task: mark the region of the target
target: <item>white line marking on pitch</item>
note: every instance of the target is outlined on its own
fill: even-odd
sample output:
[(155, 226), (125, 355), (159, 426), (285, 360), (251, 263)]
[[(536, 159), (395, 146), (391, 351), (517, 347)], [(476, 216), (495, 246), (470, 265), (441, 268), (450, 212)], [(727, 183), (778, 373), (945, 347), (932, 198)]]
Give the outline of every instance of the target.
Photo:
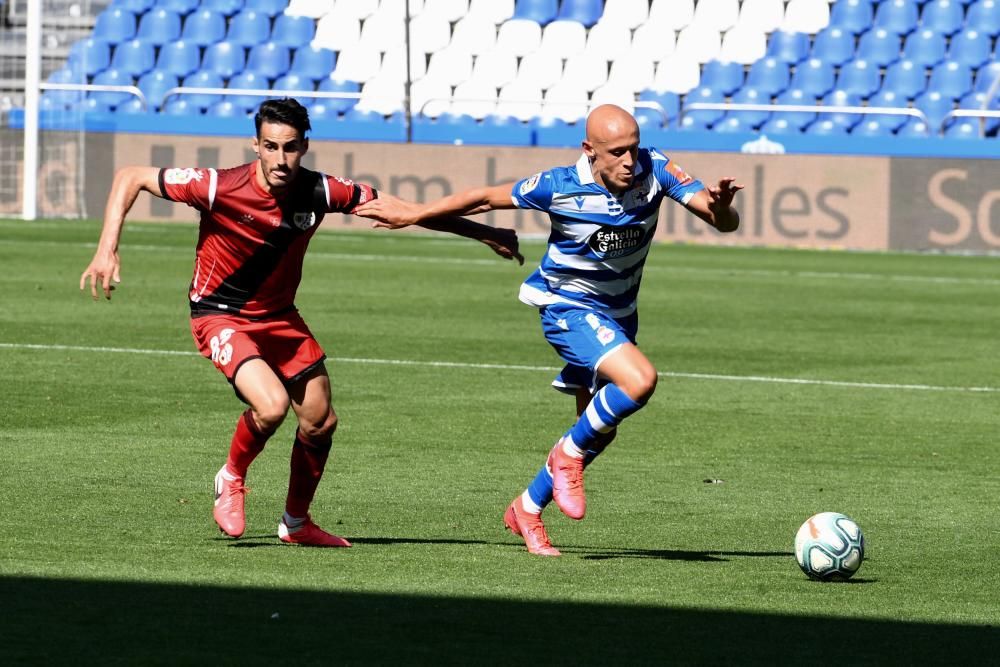
[[(806, 385), (870, 389), (905, 390), (978, 393), (1000, 393), (1000, 387), (983, 386), (979, 387), (944, 386), (936, 385), (860, 382), (814, 379), (679, 372), (660, 372), (659, 376), (677, 378), (716, 381)], [(371, 364), (428, 367), (550, 372), (560, 371), (561, 367), (506, 364), (454, 362), (338, 357), (330, 357), (330, 361), (344, 363)], [(54, 344), (0, 343), (0, 349), (22, 349), (27, 350), (138, 354), (168, 356), (201, 356), (197, 352), (153, 349), (112, 347), (62, 345)]]

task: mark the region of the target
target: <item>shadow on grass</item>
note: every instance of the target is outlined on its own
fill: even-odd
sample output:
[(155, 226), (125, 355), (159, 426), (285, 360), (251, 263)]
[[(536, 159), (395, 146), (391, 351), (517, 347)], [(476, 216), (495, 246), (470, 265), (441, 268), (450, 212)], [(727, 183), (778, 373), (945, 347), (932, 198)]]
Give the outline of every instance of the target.
[(990, 627), (806, 617), (645, 606), (284, 590), (122, 582), (0, 577), (3, 616), (0, 622), (0, 664), (133, 664), (404, 664), (532, 664), (544, 655), (544, 664), (801, 664), (805, 665), (986, 664), (1000, 652), (1000, 628)]

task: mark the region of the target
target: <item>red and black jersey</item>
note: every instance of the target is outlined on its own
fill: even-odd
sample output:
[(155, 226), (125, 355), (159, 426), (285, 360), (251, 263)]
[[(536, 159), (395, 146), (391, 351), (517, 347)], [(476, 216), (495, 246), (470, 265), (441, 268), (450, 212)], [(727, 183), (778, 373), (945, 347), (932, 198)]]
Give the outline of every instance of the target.
[(256, 181), (257, 162), (228, 169), (170, 168), (160, 170), (159, 182), (162, 193), (169, 200), (185, 203), (201, 212), (195, 269), (189, 293), (192, 318), (222, 312), (255, 319), (266, 317), (294, 308), (294, 299), (301, 277), (304, 255), (310, 239), (327, 212), (352, 213), (358, 205), (377, 197), (377, 192), (369, 186), (302, 168), (288, 191), (278, 198), (263, 190)]

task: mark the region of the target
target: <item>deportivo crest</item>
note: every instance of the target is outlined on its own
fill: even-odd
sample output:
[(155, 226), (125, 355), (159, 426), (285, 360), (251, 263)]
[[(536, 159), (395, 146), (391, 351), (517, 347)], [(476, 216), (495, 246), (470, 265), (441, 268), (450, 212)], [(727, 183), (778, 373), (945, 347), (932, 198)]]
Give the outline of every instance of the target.
[(164, 183), (171, 185), (185, 185), (193, 180), (200, 181), (202, 178), (202, 171), (192, 168), (172, 168), (164, 170)]
[(523, 196), (535, 189), (539, 183), (542, 175), (541, 173), (537, 173), (526, 180), (520, 185), (519, 194)]
[(309, 228), (316, 224), (316, 214), (313, 212), (297, 212), (293, 214), (293, 221), (294, 226), (302, 230), (310, 229)]

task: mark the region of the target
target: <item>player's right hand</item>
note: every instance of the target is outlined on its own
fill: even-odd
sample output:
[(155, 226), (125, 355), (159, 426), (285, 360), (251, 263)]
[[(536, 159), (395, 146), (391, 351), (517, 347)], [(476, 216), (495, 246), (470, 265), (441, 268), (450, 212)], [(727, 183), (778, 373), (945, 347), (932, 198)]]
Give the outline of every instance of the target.
[(373, 228), (385, 228), (396, 229), (416, 224), (419, 220), (419, 205), (408, 202), (390, 195), (380, 194), (379, 198), (366, 202), (355, 209), (353, 214), (371, 219)]
[(88, 278), (90, 282), (90, 289), (93, 300), (98, 300), (98, 284), (99, 282), (106, 299), (111, 300), (111, 292), (116, 288), (112, 281), (116, 284), (121, 282), (119, 273), (120, 269), (120, 260), (117, 252), (105, 253), (98, 251), (88, 266), (82, 274), (80, 280), (80, 289), (84, 291)]

